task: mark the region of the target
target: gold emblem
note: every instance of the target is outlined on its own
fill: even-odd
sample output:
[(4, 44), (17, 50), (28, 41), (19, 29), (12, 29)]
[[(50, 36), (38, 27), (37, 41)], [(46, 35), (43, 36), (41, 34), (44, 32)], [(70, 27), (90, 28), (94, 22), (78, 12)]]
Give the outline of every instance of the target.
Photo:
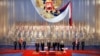
[(56, 12), (56, 14), (60, 14), (60, 12), (59, 11), (55, 11), (61, 6), (62, 2), (62, 0), (36, 0), (36, 6), (39, 10), (41, 15), (46, 18), (49, 19), (54, 18), (55, 17), (54, 13)]

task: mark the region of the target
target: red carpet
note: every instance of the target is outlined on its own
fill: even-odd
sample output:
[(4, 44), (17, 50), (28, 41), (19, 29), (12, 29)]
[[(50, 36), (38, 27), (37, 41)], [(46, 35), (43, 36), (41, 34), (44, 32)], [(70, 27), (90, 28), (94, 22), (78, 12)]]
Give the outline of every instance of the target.
[(14, 53), (18, 53), (26, 51), (24, 50), (19, 50), (7, 49), (0, 49), (0, 54), (5, 54)]
[(73, 50), (75, 51), (71, 50), (68, 50), (64, 52), (58, 51), (53, 52), (55, 51), (52, 52), (47, 51), (45, 52), (37, 52), (33, 50), (13, 50), (9, 49), (3, 50), (4, 49), (0, 50), (0, 54), (4, 54), (17, 53), (22, 53), (23, 55), (24, 56), (72, 56), (72, 53), (83, 54), (91, 54), (91, 56), (100, 56), (100, 51), (96, 50), (83, 50), (85, 51), (81, 50)]
[(23, 56), (72, 56), (72, 52), (70, 51), (66, 51), (66, 53), (59, 51), (54, 51), (56, 52), (53, 51), (49, 52), (51, 51), (41, 52), (37, 52), (29, 50), (25, 51), (24, 50)]

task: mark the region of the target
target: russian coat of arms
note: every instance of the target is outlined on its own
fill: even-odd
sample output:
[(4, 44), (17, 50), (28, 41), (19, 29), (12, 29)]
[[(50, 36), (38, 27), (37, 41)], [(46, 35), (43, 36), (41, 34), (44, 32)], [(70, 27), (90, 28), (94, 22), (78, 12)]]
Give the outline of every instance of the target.
[(64, 19), (64, 18), (67, 13), (68, 9), (67, 8), (69, 3), (67, 2), (66, 1), (66, 5), (64, 0), (31, 0), (36, 10), (42, 18), (49, 22), (57, 22), (63, 19)]

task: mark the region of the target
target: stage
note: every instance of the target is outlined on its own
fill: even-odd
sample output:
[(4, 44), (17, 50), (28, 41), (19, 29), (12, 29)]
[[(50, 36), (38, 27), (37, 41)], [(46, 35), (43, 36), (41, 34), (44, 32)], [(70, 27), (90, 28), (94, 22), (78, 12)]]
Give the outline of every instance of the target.
[(0, 52), (0, 56), (100, 56), (100, 50), (66, 50), (65, 52), (63, 51), (41, 51), (37, 52), (34, 50), (27, 50), (29, 49), (25, 50), (20, 50), (6, 49), (1, 49)]
[[(0, 0), (0, 56), (100, 56), (100, 0), (77, 0), (77, 3), (76, 0)], [(60, 50), (58, 49), (62, 50), (63, 48), (67, 48), (66, 50), (62, 51), (52, 51), (55, 50)], [(40, 52), (36, 52), (37, 49), (39, 49), (39, 51)], [(41, 50), (43, 50), (43, 47), (45, 51), (40, 51)], [(45, 49), (44, 47), (49, 47)], [(49, 50), (48, 52), (49, 48), (51, 48), (50, 51)], [(14, 46), (16, 50), (14, 50)], [(18, 50), (22, 48), (22, 50)], [(74, 47), (76, 47), (75, 49), (74, 51)], [(23, 50), (24, 49), (26, 50)], [(83, 49), (85, 50), (82, 50)]]

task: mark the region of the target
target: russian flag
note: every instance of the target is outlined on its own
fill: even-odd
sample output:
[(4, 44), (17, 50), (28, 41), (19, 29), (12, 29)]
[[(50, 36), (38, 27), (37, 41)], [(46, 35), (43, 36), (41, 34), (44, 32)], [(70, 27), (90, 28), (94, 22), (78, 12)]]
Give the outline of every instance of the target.
[(69, 25), (72, 26), (73, 25), (72, 16), (72, 2), (70, 2), (69, 5)]

